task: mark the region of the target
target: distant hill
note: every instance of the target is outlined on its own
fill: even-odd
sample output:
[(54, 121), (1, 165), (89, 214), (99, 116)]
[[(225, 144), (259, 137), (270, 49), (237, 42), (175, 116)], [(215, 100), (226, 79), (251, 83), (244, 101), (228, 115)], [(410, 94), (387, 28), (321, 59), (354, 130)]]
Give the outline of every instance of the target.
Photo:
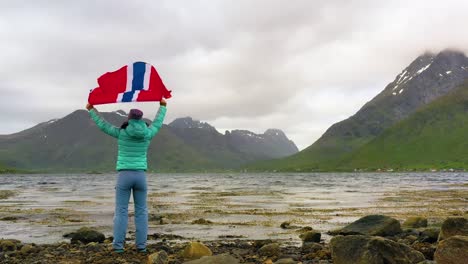
[(421, 108), (429, 104), (438, 98), (449, 94), (462, 84), (468, 79), (468, 59), (462, 52), (447, 50), (437, 54), (425, 53), (416, 59), (397, 76), (394, 81), (388, 84), (383, 91), (366, 104), (354, 115), (347, 119), (333, 125), (314, 143), (299, 153), (283, 159), (253, 163), (248, 168), (258, 170), (303, 171), (328, 170), (336, 170), (347, 166), (341, 163), (353, 153), (374, 139), (399, 122), (409, 117)]
[(9, 173), (13, 173), (20, 172), (14, 169), (10, 168), (9, 168), (4, 165), (0, 164), (0, 174)]
[[(149, 170), (176, 171), (197, 171), (234, 169), (248, 162), (283, 157), (296, 153), (299, 149), (279, 130), (268, 130), (263, 134), (257, 134), (247, 131), (233, 131), (222, 134), (209, 124), (196, 121), (189, 117), (174, 120), (170, 125), (164, 125), (151, 144), (148, 154)], [(115, 167), (117, 148), (116, 140), (99, 131), (85, 110), (78, 110), (62, 118), (48, 121), (18, 133), (0, 136), (0, 162), (7, 166), (27, 170), (68, 171), (112, 171)], [(115, 112), (101, 113), (104, 118), (114, 125), (119, 126), (126, 120), (127, 113), (120, 110)]]
[(468, 81), (458, 89), (446, 96), (442, 97), (423, 107), (408, 118), (396, 124), (358, 150), (340, 163), (343, 169), (401, 169), (408, 170), (433, 169), (468, 168)]

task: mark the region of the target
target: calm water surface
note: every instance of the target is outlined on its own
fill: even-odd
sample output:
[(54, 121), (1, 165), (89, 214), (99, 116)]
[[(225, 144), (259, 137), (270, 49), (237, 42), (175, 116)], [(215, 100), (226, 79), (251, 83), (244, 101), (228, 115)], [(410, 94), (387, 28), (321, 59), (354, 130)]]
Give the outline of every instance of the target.
[[(275, 239), (297, 240), (297, 234), (292, 230), (284, 230), (278, 227), (284, 221), (290, 221), (295, 225), (302, 226), (309, 225), (321, 231), (325, 231), (339, 227), (368, 213), (380, 213), (377, 201), (403, 191), (426, 190), (446, 190), (452, 188), (466, 188), (468, 173), (334, 173), (288, 174), (278, 173), (274, 174), (148, 174), (149, 191), (150, 233), (170, 233), (203, 240), (218, 239), (221, 235), (240, 236), (250, 239), (270, 238)], [(14, 190), (18, 195), (0, 201), (0, 218), (11, 216), (19, 217), (17, 221), (0, 221), (0, 238), (16, 238), (27, 242), (50, 243), (62, 240), (63, 234), (82, 226), (93, 226), (110, 236), (112, 232), (115, 174), (102, 174), (98, 175), (84, 174), (37, 174), (33, 175), (0, 175), (0, 190)], [(211, 225), (193, 225), (192, 221), (199, 218), (205, 218), (215, 223)], [(129, 230), (134, 230), (133, 222), (130, 218)], [(158, 219), (164, 217), (163, 225)], [(132, 203), (128, 211), (133, 212)]]

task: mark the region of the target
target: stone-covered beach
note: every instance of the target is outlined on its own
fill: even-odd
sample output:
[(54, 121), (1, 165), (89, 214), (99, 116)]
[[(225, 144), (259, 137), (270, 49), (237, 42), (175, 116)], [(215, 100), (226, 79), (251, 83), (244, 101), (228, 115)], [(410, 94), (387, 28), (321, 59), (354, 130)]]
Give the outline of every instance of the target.
[(303, 245), (293, 246), (275, 240), (224, 240), (201, 242), (187, 240), (181, 237), (158, 234), (149, 235), (149, 239), (159, 241), (149, 245), (146, 253), (137, 252), (129, 242), (124, 253), (113, 252), (110, 242), (113, 238), (107, 238), (101, 233), (91, 228), (83, 228), (64, 236), (70, 238), (70, 243), (65, 242), (42, 245), (23, 243), (17, 240), (0, 240), (0, 263), (143, 263), (170, 264), (188, 263), (195, 264), (275, 263), (280, 264), (334, 263), (338, 264), (353, 263), (441, 263), (464, 263), (468, 257), (468, 219), (464, 217), (452, 217), (445, 220), (440, 228), (427, 227), (427, 219), (422, 217), (409, 218), (402, 225), (395, 219), (381, 215), (370, 215), (362, 218), (342, 228), (328, 232), (334, 237), (327, 243), (321, 240), (321, 234), (310, 227), (292, 227), (286, 222), (281, 227), (297, 229)]
[[(351, 174), (222, 174), (149, 175), (150, 228), (147, 254), (138, 253), (133, 247), (132, 205), (130, 205), (130, 223), (126, 250), (124, 254), (112, 253), (113, 175), (1, 175), (0, 180), (0, 263), (240, 263), (421, 263), (429, 263), (439, 256), (439, 263), (461, 263), (442, 260), (447, 256), (466, 256), (466, 246), (468, 206), (468, 175), (464, 173), (409, 173)], [(93, 240), (72, 238), (82, 227), (102, 235)]]

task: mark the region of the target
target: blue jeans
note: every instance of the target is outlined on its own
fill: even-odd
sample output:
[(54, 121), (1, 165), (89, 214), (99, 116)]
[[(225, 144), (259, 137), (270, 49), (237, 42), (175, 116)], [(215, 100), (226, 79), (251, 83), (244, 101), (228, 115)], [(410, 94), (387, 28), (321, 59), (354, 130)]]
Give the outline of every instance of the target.
[(130, 195), (133, 189), (133, 197), (135, 210), (136, 244), (137, 249), (142, 249), (146, 248), (148, 228), (147, 192), (147, 184), (145, 171), (123, 170), (118, 173), (116, 188), (114, 223), (114, 232), (113, 249), (124, 249), (125, 238), (128, 222), (128, 206)]

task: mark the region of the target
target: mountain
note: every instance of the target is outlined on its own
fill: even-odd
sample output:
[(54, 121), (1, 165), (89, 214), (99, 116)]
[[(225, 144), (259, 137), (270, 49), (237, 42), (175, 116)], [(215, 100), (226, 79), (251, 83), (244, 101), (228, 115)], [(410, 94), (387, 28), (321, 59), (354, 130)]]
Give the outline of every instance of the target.
[(352, 154), (342, 162), (342, 169), (366, 169), (370, 170), (381, 169), (404, 169), (404, 170), (468, 168), (468, 81), (448, 95), (444, 96), (421, 108), (408, 118), (396, 124)]
[(284, 170), (289, 171), (304, 170), (308, 171), (319, 170), (333, 170), (340, 167), (343, 159), (381, 134), (396, 123), (407, 118), (420, 108), (440, 97), (448, 94), (461, 85), (468, 77), (468, 58), (461, 52), (446, 49), (438, 54), (426, 53), (417, 58), (388, 84), (383, 91), (366, 104), (355, 114), (349, 118), (333, 125), (313, 144), (300, 152), (284, 159), (256, 163), (248, 167), (263, 170)]
[[(297, 147), (279, 130), (268, 130), (263, 134), (258, 135), (251, 132), (239, 133), (235, 130), (224, 135), (219, 132), (209, 124), (196, 121), (191, 118), (181, 118), (174, 120), (170, 125), (164, 125), (151, 144), (148, 153), (149, 168), (154, 170), (173, 171), (191, 171), (222, 170), (236, 168), (248, 162), (283, 157), (298, 152)], [(116, 140), (99, 131), (85, 110), (78, 110), (62, 118), (51, 120), (15, 134), (0, 136), (0, 160), (5, 166), (28, 170), (71, 171), (109, 171), (115, 168), (117, 148)], [(120, 111), (100, 114), (113, 125), (120, 126), (126, 119), (127, 115), (124, 111)]]
[(290, 140), (286, 136), (281, 130), (268, 129), (264, 134), (258, 134), (245, 130), (240, 130), (226, 131), (224, 135), (218, 132), (215, 128), (208, 124), (196, 121), (189, 117), (174, 120), (168, 127), (171, 132), (179, 138), (186, 144), (198, 150), (204, 156), (225, 167), (236, 167), (240, 164), (260, 160), (264, 160), (268, 157), (277, 158), (288, 156), (298, 152), (296, 145)]

